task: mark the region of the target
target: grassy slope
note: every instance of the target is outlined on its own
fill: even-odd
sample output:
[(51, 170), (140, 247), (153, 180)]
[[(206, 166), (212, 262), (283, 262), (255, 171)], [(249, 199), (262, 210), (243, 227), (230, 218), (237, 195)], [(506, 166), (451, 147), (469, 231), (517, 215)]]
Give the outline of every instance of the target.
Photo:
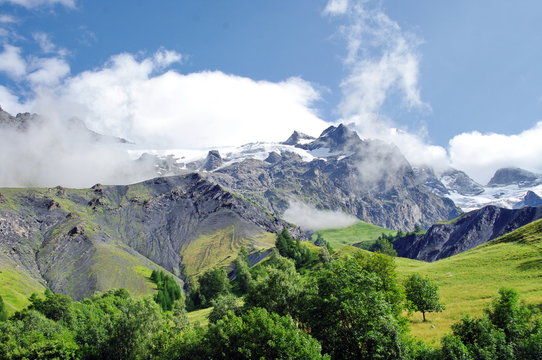
[(361, 221), (360, 221), (349, 227), (338, 229), (329, 229), (317, 231), (313, 238), (316, 239), (316, 234), (320, 233), (331, 245), (335, 250), (345, 245), (351, 245), (364, 242), (371, 242), (377, 239), (382, 233), (389, 234), (395, 234), (396, 231), (374, 225)]
[(247, 238), (237, 236), (236, 227), (231, 226), (211, 233), (203, 235), (198, 238), (187, 245), (181, 252), (183, 259), (185, 274), (189, 277), (198, 275), (215, 266), (228, 266), (237, 256), (239, 249), (244, 245), (249, 252), (270, 248), (274, 246), (276, 235), (263, 232)]
[(28, 297), (33, 293), (42, 293), (46, 288), (26, 273), (20, 269), (18, 269), (11, 263), (7, 261), (2, 261), (0, 264), (0, 293), (9, 313), (11, 314), (23, 308), (29, 304)]
[(432, 263), (427, 263), (413, 260), (397, 258), (399, 276), (403, 278), (414, 272), (427, 276), (436, 282), (440, 288), (441, 298), (447, 309), (441, 313), (429, 313), (428, 318), (429, 322), (424, 324), (421, 320), (421, 314), (417, 313), (413, 315), (411, 325), (413, 334), (433, 344), (438, 343), (442, 335), (450, 331), (450, 326), (466, 314), (479, 316), (501, 287), (515, 288), (520, 294), (522, 299), (529, 303), (542, 304), (542, 220), (539, 220), (504, 236), (469, 251)]

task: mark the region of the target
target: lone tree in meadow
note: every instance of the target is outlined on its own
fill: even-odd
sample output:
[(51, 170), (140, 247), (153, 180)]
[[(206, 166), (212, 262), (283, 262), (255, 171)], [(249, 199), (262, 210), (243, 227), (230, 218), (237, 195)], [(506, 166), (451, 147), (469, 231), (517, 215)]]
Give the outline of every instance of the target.
[(431, 280), (418, 274), (412, 274), (406, 281), (404, 285), (405, 287), (405, 292), (407, 303), (407, 309), (410, 311), (418, 311), (422, 313), (424, 323), (426, 320), (425, 312), (442, 312), (446, 307), (440, 303), (438, 292), (438, 286), (434, 284)]

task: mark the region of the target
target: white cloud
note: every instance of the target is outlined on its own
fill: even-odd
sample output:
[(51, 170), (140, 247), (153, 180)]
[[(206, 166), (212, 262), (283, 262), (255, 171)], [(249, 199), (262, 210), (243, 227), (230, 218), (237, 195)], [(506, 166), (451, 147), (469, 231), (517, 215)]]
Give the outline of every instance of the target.
[[(103, 68), (84, 72), (68, 79), (61, 85), (55, 88), (39, 112), (44, 114), (62, 109), (64, 117), (77, 116), (85, 120), (89, 127), (98, 132), (120, 136), (154, 147), (190, 147), (197, 148), (217, 146), (238, 145), (253, 141), (276, 141), (285, 139), (294, 129), (300, 129), (316, 135), (329, 124), (319, 119), (312, 107), (313, 103), (319, 99), (319, 94), (310, 84), (298, 78), (292, 78), (278, 83), (259, 81), (215, 71), (184, 74), (173, 71), (155, 74), (163, 65), (180, 57), (162, 52), (138, 61), (132, 54), (121, 54), (113, 57)], [(38, 98), (35, 106), (39, 107), (42, 99)]]
[(349, 227), (360, 220), (354, 216), (339, 211), (325, 210), (321, 210), (307, 204), (297, 201), (291, 201), (288, 208), (283, 215), (284, 219), (297, 225), (306, 230), (310, 230), (314, 231), (326, 229), (339, 228)]
[(21, 49), (17, 47), (8, 44), (4, 44), (4, 51), (0, 55), (0, 71), (4, 72), (8, 76), (13, 79), (20, 78), (26, 74), (26, 63), (21, 54)]
[(182, 59), (182, 55), (179, 53), (165, 49), (161, 49), (155, 53), (153, 57), (153, 62), (156, 68), (161, 69), (167, 68), (174, 63), (180, 63)]
[(4, 14), (0, 14), (0, 24), (3, 24), (16, 23), (18, 20), (14, 17), (10, 15)]
[(346, 12), (348, 8), (348, 0), (330, 0), (327, 4), (324, 10), (324, 14), (337, 15), (342, 14), (346, 13)]
[(419, 86), (419, 75), (420, 55), (417, 49), (421, 41), (418, 37), (402, 30), (398, 23), (389, 18), (379, 7), (369, 8), (369, 2), (362, 0), (329, 0), (324, 12), (345, 20), (340, 32), (346, 41), (347, 51), (344, 61), (349, 73), (341, 84), (343, 97), (338, 109), (342, 116), (341, 122), (354, 123), (360, 135), (365, 138), (376, 138), (397, 145), (408, 160), (414, 164), (427, 164), (442, 168), (448, 165), (446, 150), (438, 146), (428, 145), (425, 140), (425, 133), (422, 128), (417, 134), (398, 128), (392, 121), (381, 114), (383, 105), (390, 95), (397, 94), (402, 101), (405, 108), (409, 110), (430, 111), (430, 106), (422, 101)]
[(0, 0), (0, 3), (9, 3), (22, 6), (28, 9), (43, 6), (47, 6), (62, 5), (67, 7), (74, 8), (75, 6), (75, 0)]
[(518, 167), (537, 172), (542, 172), (542, 141), (542, 122), (538, 122), (533, 128), (514, 135), (508, 135), (492, 133), (483, 134), (479, 132), (462, 133), (451, 139), (449, 143), (449, 152), (452, 165), (466, 172), (476, 180), (482, 183), (487, 183), (496, 170), (503, 167)]
[(63, 59), (57, 58), (43, 58), (39, 59), (35, 59), (31, 65), (34, 70), (27, 75), (27, 80), (36, 85), (48, 85), (46, 86), (56, 85), (62, 79), (68, 75), (70, 71), (70, 67)]

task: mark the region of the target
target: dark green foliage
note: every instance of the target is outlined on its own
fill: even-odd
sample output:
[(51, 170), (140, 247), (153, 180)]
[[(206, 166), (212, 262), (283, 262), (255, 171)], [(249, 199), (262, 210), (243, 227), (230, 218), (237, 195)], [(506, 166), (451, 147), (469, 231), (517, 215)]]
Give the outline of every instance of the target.
[(160, 306), (163, 311), (171, 311), (173, 306), (174, 302), (179, 300), (182, 295), (180, 286), (176, 283), (173, 277), (161, 271), (153, 270), (150, 278), (157, 286), (157, 293), (154, 297), (154, 299)]
[(477, 319), (473, 319), (468, 316), (452, 326), (453, 334), (444, 337), (441, 351), (443, 359), (540, 359), (542, 355), (542, 323), (535, 316), (539, 311), (520, 303), (518, 293), (509, 289), (501, 289), (499, 292), (500, 296), (486, 311), (484, 317)]
[(22, 312), (18, 313), (16, 318), (0, 323), (0, 359), (8, 360), (31, 359), (76, 359), (78, 347), (74, 340), (73, 333), (66, 329), (62, 324), (47, 318), (42, 314), (33, 310), (26, 309)]
[(249, 290), (250, 284), (252, 280), (252, 276), (250, 272), (250, 268), (248, 258), (248, 254), (245, 248), (242, 247), (237, 258), (234, 262), (235, 280), (234, 285), (235, 283), (236, 289), (240, 294), (244, 294)]
[(369, 248), (369, 251), (381, 253), (394, 257), (398, 255), (392, 244), (390, 241), (387, 237), (380, 236)]
[(191, 293), (191, 300), (195, 308), (210, 306), (211, 299), (212, 300), (220, 295), (229, 293), (231, 290), (231, 286), (227, 274), (223, 268), (212, 268), (204, 273), (198, 280), (198, 286), (193, 289)]
[[(388, 276), (385, 271), (380, 275), (368, 270), (369, 265), (375, 268), (380, 267), (372, 260), (361, 258), (350, 258), (333, 261), (325, 268), (319, 271), (317, 275), (317, 292), (305, 306), (304, 319), (311, 329), (311, 334), (321, 342), (324, 352), (329, 353), (333, 358), (342, 359), (399, 359), (403, 358), (408, 349), (403, 340), (405, 329), (396, 314), (396, 304), (387, 300), (401, 297), (388, 295), (382, 279)], [(387, 263), (381, 267), (387, 269)]]
[(322, 247), (327, 249), (328, 253), (332, 254), (333, 253), (333, 249), (332, 247), (327, 240), (325, 240), (321, 233), (317, 233), (317, 237), (314, 243), (317, 246)]
[(317, 341), (300, 330), (291, 318), (267, 312), (265, 309), (256, 308), (250, 310), (241, 316), (237, 316), (231, 312), (215, 324), (211, 325), (202, 345), (202, 353), (207, 352), (206, 356), (199, 358), (214, 359), (304, 359), (308, 360), (329, 358), (321, 355), (321, 346)]
[(279, 252), (281, 256), (289, 258), (293, 260), (298, 268), (302, 266), (310, 261), (310, 253), (308, 249), (304, 246), (302, 246), (300, 241), (293, 238), (290, 234), (286, 228), (284, 228), (281, 233), (277, 235), (275, 245)]
[(422, 277), (418, 274), (412, 274), (406, 281), (404, 285), (407, 303), (407, 308), (411, 311), (417, 311), (422, 312), (424, 322), (426, 320), (425, 312), (439, 312), (444, 310), (444, 306), (440, 302), (438, 292), (438, 288), (430, 279)]
[(38, 311), (50, 319), (56, 321), (62, 321), (66, 323), (71, 323), (73, 314), (72, 301), (68, 296), (61, 294), (56, 294), (47, 289), (44, 293), (45, 299), (41, 298), (34, 293), (29, 299), (31, 303), (29, 308)]
[(0, 321), (4, 321), (7, 320), (8, 316), (6, 307), (5, 306), (4, 302), (1, 296), (0, 297)]
[(219, 296), (211, 301), (211, 305), (213, 309), (209, 315), (209, 320), (211, 323), (215, 323), (226, 315), (230, 311), (237, 315), (241, 312), (241, 306), (238, 299), (235, 295), (231, 294), (225, 294)]
[(257, 279), (253, 281), (245, 300), (246, 307), (259, 307), (267, 309), (268, 311), (277, 313), (281, 315), (291, 315), (295, 317), (300, 307), (300, 300), (305, 291), (304, 280), (300, 274), (296, 271), (293, 261), (276, 254), (268, 261), (264, 272), (259, 275)]

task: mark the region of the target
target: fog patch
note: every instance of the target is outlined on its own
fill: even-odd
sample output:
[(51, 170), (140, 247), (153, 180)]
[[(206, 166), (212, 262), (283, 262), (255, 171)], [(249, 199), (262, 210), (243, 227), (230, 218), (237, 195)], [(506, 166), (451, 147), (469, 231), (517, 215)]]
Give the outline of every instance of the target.
[(335, 228), (342, 228), (350, 226), (361, 220), (352, 215), (347, 214), (337, 210), (320, 210), (313, 206), (297, 201), (290, 201), (289, 206), (282, 216), (284, 220), (295, 224), (301, 227), (302, 229), (315, 231), (319, 230)]

